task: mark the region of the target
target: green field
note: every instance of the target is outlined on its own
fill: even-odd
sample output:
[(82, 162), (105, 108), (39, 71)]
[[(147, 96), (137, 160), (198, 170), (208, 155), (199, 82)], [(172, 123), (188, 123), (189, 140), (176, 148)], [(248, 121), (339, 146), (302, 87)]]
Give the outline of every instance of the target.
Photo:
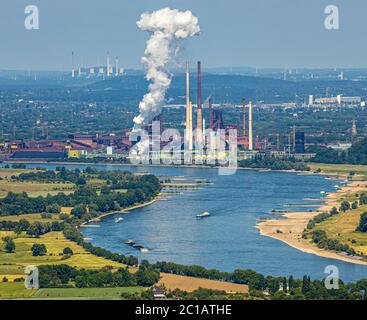
[(0, 299), (20, 299), (24, 298), (29, 299), (29, 298), (42, 299), (113, 299), (119, 299), (122, 293), (131, 293), (129, 294), (139, 293), (146, 289), (139, 287), (127, 287), (105, 288), (49, 288), (36, 290), (26, 289), (23, 282), (14, 283), (10, 282), (5, 283), (0, 283)]
[(8, 192), (12, 192), (16, 193), (27, 192), (29, 196), (34, 197), (41, 196), (45, 196), (48, 194), (54, 195), (61, 192), (68, 194), (74, 191), (75, 185), (71, 183), (44, 183), (29, 181), (22, 182), (20, 181), (13, 181), (10, 177), (24, 173), (35, 172), (38, 170), (30, 169), (20, 169), (4, 168), (0, 168), (0, 197), (6, 196)]
[(116, 287), (114, 288), (60, 288), (40, 289), (36, 291), (32, 297), (35, 298), (65, 299), (70, 298), (83, 298), (106, 299), (119, 299), (122, 293), (131, 293), (129, 294), (139, 293), (144, 290), (144, 288), (136, 287)]
[(0, 299), (14, 299), (29, 298), (33, 296), (35, 294), (36, 290), (26, 289), (24, 284), (23, 282), (15, 283), (10, 282), (6, 283), (0, 283)]
[(367, 204), (354, 210), (348, 211), (344, 213), (340, 213), (316, 225), (313, 230), (324, 230), (327, 234), (328, 238), (333, 239), (339, 240), (342, 244), (347, 244), (357, 252), (367, 256), (367, 233), (357, 232), (356, 227), (358, 226), (361, 214), (367, 211)]
[(312, 169), (310, 170), (314, 171), (320, 168), (322, 172), (329, 173), (333, 173), (348, 174), (352, 171), (356, 173), (357, 174), (367, 176), (367, 165), (357, 165), (337, 164), (332, 164), (312, 163), (307, 163), (307, 165)]
[[(74, 267), (92, 269), (100, 269), (106, 266), (111, 266), (117, 268), (125, 267), (124, 265), (116, 262), (92, 255), (77, 244), (66, 239), (61, 232), (51, 232), (38, 238), (32, 238), (23, 234), (14, 239), (16, 246), (15, 253), (4, 253), (2, 240), (0, 240), (0, 282), (3, 277), (8, 278), (11, 282), (14, 278), (18, 278), (24, 275), (23, 269), (24, 271), (25, 266), (30, 265), (59, 264), (66, 264)], [(46, 245), (48, 255), (36, 257), (32, 256), (31, 248), (34, 243), (41, 243)], [(69, 247), (73, 250), (74, 254), (70, 257), (66, 259), (62, 254), (62, 252), (65, 247)], [(6, 236), (15, 236), (13, 232), (4, 231), (0, 231), (0, 239)]]

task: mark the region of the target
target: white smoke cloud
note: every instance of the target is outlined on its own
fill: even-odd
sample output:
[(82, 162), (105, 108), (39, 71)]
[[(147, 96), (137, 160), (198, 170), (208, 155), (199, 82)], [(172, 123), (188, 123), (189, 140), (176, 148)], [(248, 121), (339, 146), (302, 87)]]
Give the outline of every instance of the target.
[(151, 13), (143, 13), (139, 21), (137, 21), (137, 25), (141, 30), (150, 32), (151, 36), (147, 42), (147, 44), (142, 62), (147, 68), (146, 75), (146, 79), (151, 82), (149, 86), (149, 91), (144, 96), (142, 100), (139, 104), (139, 110), (140, 114), (134, 118), (134, 131), (150, 123), (156, 115), (160, 113), (160, 110), (165, 98), (165, 94), (171, 83), (171, 77), (164, 69), (174, 51), (177, 40), (181, 40), (199, 34), (200, 30), (198, 22), (198, 18), (193, 15), (191, 11), (179, 11), (176, 9), (165, 8)]

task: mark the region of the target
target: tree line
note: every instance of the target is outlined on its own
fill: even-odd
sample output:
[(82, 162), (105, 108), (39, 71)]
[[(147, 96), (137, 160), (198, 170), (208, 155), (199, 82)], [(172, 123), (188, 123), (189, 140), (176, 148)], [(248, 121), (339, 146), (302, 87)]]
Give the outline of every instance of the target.
[(253, 159), (248, 159), (239, 161), (239, 166), (246, 168), (261, 168), (275, 170), (287, 170), (304, 171), (308, 171), (311, 169), (305, 163), (297, 161), (291, 158), (283, 159), (267, 156), (264, 157), (256, 157)]
[(44, 265), (38, 267), (39, 271), (39, 283), (41, 288), (56, 288), (65, 287), (90, 288), (113, 287), (130, 287), (134, 286), (149, 287), (153, 285), (159, 281), (160, 277), (159, 271), (145, 268), (140, 268), (136, 273), (131, 273), (125, 268), (121, 268), (114, 272), (111, 267), (106, 267), (99, 270), (93, 270), (79, 269), (66, 265)]

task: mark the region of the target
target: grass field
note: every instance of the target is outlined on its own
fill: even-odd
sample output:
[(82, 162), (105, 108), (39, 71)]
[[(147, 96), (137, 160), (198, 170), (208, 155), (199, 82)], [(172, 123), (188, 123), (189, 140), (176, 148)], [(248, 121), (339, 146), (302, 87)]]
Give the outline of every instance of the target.
[(20, 169), (4, 168), (0, 168), (0, 197), (6, 196), (8, 192), (12, 192), (16, 193), (27, 192), (29, 196), (34, 197), (41, 196), (45, 196), (48, 194), (54, 195), (61, 192), (68, 194), (74, 191), (75, 185), (71, 183), (43, 183), (27, 181), (26, 182), (14, 181), (10, 180), (12, 176), (21, 174), (22, 173), (34, 172), (37, 170), (31, 169)]
[(25, 288), (24, 283), (21, 282), (17, 283), (13, 283), (9, 282), (7, 283), (0, 283), (0, 299), (12, 299), (29, 298), (33, 296), (35, 294), (36, 290), (32, 290), (28, 289)]
[(0, 180), (0, 197), (6, 196), (8, 192), (20, 193), (25, 192), (31, 197), (44, 196), (48, 194), (55, 195), (61, 192), (68, 194), (72, 193), (74, 189), (74, 185), (70, 183), (46, 183), (26, 182), (10, 181), (4, 180)]
[(357, 209), (338, 214), (316, 225), (313, 230), (317, 230), (319, 229), (324, 230), (327, 234), (328, 238), (339, 240), (342, 244), (347, 244), (355, 250), (355, 251), (364, 255), (367, 255), (367, 233), (356, 232), (356, 228), (359, 224), (360, 216), (363, 212), (367, 211), (367, 205), (363, 205)]
[(122, 293), (131, 293), (129, 294), (139, 293), (146, 289), (139, 287), (127, 287), (105, 288), (50, 288), (34, 290), (26, 289), (23, 282), (13, 283), (9, 282), (7, 283), (0, 283), (0, 299), (16, 299), (23, 298), (30, 299), (28, 298), (43, 299), (91, 299), (119, 299)]
[[(66, 264), (74, 267), (90, 269), (99, 269), (108, 266), (116, 267), (117, 268), (123, 267), (125, 265), (92, 255), (76, 244), (66, 239), (61, 232), (51, 232), (38, 238), (32, 238), (22, 235), (14, 240), (16, 245), (16, 253), (7, 253), (3, 251), (2, 241), (0, 242), (1, 246), (0, 255), (0, 280), (5, 276), (11, 281), (15, 278), (19, 278), (20, 276), (24, 276), (24, 270), (25, 266), (30, 265), (57, 264)], [(34, 243), (41, 243), (46, 245), (47, 251), (47, 255), (39, 257), (32, 256), (31, 248)], [(66, 259), (62, 254), (62, 252), (65, 247), (70, 247), (74, 253), (70, 258)], [(13, 232), (8, 232), (0, 231), (0, 238), (7, 236), (15, 236)]]
[(7, 221), (14, 222), (18, 222), (23, 219), (24, 219), (30, 222), (30, 223), (39, 222), (43, 222), (43, 223), (56, 221), (60, 221), (59, 215), (57, 214), (52, 214), (52, 218), (42, 218), (41, 214), (24, 214), (22, 215), (14, 215), (2, 216), (0, 217), (0, 221)]
[(71, 298), (73, 299), (78, 298), (101, 299), (119, 299), (122, 293), (131, 293), (129, 294), (139, 293), (146, 289), (139, 287), (117, 287), (115, 288), (60, 288), (40, 289), (35, 292), (32, 296), (34, 298), (45, 298), (66, 299)]
[(5, 179), (9, 179), (14, 175), (18, 175), (21, 173), (26, 173), (35, 171), (32, 169), (20, 169), (4, 168), (0, 168), (0, 178)]
[(322, 172), (329, 173), (333, 173), (350, 174), (348, 173), (352, 171), (357, 174), (367, 176), (367, 165), (357, 165), (337, 164), (331, 164), (311, 163), (307, 163), (307, 164), (311, 169), (313, 171), (317, 170), (319, 168)]

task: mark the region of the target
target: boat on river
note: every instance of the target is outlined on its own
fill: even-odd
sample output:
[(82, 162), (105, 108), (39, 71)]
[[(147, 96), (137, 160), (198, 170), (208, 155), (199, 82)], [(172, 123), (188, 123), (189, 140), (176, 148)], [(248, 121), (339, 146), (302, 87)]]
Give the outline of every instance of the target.
[(210, 213), (208, 212), (204, 212), (202, 213), (197, 215), (196, 218), (199, 219), (206, 218), (210, 216)]

